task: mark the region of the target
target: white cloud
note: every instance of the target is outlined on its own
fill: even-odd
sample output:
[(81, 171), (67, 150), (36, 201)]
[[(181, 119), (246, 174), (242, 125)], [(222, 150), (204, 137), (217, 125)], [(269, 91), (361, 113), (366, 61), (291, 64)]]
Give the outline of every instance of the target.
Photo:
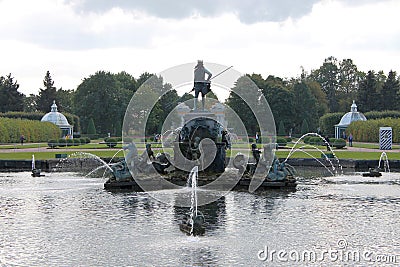
[(75, 89), (82, 79), (99, 70), (116, 72), (124, 70), (136, 76), (145, 71), (158, 72), (177, 65), (202, 59), (206, 61), (229, 65), (234, 65), (235, 69), (244, 73), (260, 73), (264, 76), (271, 75), (283, 77), (291, 77), (299, 75), (301, 65), (307, 70), (318, 68), (326, 57), (335, 55), (338, 59), (351, 58), (361, 70), (366, 71), (370, 69), (388, 71), (397, 68), (399, 54), (400, 26), (396, 23), (397, 13), (400, 8), (400, 1), (362, 1), (362, 4), (351, 5), (338, 1), (323, 1), (314, 5), (308, 14), (297, 18), (289, 18), (278, 22), (268, 21), (252, 23), (243, 23), (234, 12), (220, 12), (215, 16), (203, 17), (198, 13), (182, 18), (165, 18), (152, 16), (142, 10), (126, 9), (116, 7), (100, 12), (77, 12), (78, 3), (46, 0), (28, 1), (2, 0), (0, 4), (0, 46), (1, 56), (0, 75), (5, 75), (11, 72), (21, 85), (21, 91), (25, 93), (37, 93), (47, 69), (51, 72), (56, 86), (66, 89)]

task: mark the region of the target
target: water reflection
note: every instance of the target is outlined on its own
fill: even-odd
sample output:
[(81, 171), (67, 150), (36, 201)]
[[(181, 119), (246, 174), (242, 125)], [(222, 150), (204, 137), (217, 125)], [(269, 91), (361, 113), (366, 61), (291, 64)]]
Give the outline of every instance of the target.
[[(159, 202), (145, 193), (127, 192), (113, 193), (103, 189), (103, 179), (87, 178), (71, 173), (55, 173), (48, 177), (32, 178), (29, 173), (0, 174), (0, 227), (2, 231), (0, 238), (0, 265), (61, 266), (124, 266), (128, 265), (163, 266), (230, 266), (234, 265), (257, 266), (266, 265), (257, 258), (257, 252), (267, 245), (272, 249), (335, 248), (338, 238), (346, 239), (352, 249), (368, 249), (382, 253), (400, 254), (400, 224), (398, 217), (400, 206), (400, 175), (396, 173), (385, 173), (379, 178), (363, 177), (358, 173), (330, 177), (312, 172), (308, 176), (304, 170), (296, 191), (273, 190), (254, 194), (243, 192), (232, 192), (214, 202), (198, 208), (206, 217), (207, 224), (205, 237), (188, 237), (179, 230), (178, 221), (189, 209), (173, 206), (182, 196), (181, 192), (168, 190), (157, 192), (169, 200), (168, 204)], [(331, 261), (324, 265), (334, 265)]]

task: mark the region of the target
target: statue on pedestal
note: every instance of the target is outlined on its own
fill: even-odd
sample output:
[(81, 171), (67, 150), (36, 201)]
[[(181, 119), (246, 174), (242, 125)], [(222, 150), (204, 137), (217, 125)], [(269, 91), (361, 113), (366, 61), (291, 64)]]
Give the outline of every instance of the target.
[[(211, 80), (212, 74), (212, 73), (205, 68), (202, 60), (198, 60), (198, 62), (194, 70), (194, 86), (192, 90), (193, 91), (194, 89), (195, 93), (194, 104), (194, 110), (197, 110), (197, 102), (199, 93), (201, 93), (202, 97), (202, 109), (204, 112), (205, 106), (205, 95), (210, 91), (211, 83), (210, 78)], [(209, 76), (205, 79), (205, 73)]]

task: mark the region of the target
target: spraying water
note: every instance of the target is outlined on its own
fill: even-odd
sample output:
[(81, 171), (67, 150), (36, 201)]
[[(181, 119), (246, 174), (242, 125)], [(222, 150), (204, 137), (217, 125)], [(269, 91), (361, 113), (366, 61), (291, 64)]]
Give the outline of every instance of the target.
[(379, 170), (381, 166), (381, 162), (384, 158), (384, 171), (386, 172), (390, 172), (389, 163), (388, 157), (386, 153), (384, 152), (382, 152), (382, 153), (379, 160), (378, 168)]
[[(309, 136), (316, 136), (322, 139), (324, 143), (328, 148), (331, 152), (339, 167), (341, 171), (341, 174), (343, 174), (343, 168), (340, 163), (338, 158), (332, 149), (331, 145), (326, 141), (326, 139), (317, 133), (307, 133), (303, 135), (297, 140), (292, 148), (288, 154), (288, 155), (284, 161), (285, 164), (286, 162), (293, 153), (300, 150), (301, 151), (305, 153), (306, 152), (300, 149), (308, 146), (316, 149), (322, 153), (329, 162), (331, 165), (333, 170), (337, 175), (337, 172), (332, 162), (327, 156), (324, 152), (315, 146), (309, 145), (303, 146), (300, 148), (296, 148), (297, 145), (304, 137)], [(313, 156), (308, 153), (306, 153), (319, 162), (322, 166), (326, 167), (323, 163), (318, 160)], [(332, 175), (334, 174), (331, 171)]]
[(188, 186), (190, 181), (191, 185), (191, 190), (192, 188), (191, 195), (191, 200), (190, 217), (191, 229), (190, 234), (193, 235), (194, 219), (195, 218), (196, 218), (198, 214), (197, 207), (197, 186), (198, 170), (198, 166), (195, 166), (191, 171), (188, 178)]
[(36, 169), (35, 168), (35, 158), (33, 154), (32, 156), (32, 170)]

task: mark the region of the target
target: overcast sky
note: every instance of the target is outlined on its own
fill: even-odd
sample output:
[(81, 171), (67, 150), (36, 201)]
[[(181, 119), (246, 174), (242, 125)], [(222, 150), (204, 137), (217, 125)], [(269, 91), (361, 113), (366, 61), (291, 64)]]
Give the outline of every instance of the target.
[(158, 73), (168, 68), (200, 59), (233, 67), (243, 73), (259, 73), (266, 77), (270, 74), (284, 78), (299, 76), (302, 65), (307, 71), (318, 68), (326, 57), (333, 56), (339, 59), (351, 58), (361, 71), (382, 70), (386, 73), (390, 70), (400, 71), (400, 0), (295, 0), (202, 0), (157, 0), (150, 1), (140, 0), (34, 0), (0, 0), (0, 75), (4, 76), (10, 73), (17, 79), (23, 94), (36, 93), (42, 87), (45, 74), (49, 69), (57, 88), (76, 89), (83, 79), (99, 70), (115, 72), (125, 71), (137, 77), (144, 71)]

